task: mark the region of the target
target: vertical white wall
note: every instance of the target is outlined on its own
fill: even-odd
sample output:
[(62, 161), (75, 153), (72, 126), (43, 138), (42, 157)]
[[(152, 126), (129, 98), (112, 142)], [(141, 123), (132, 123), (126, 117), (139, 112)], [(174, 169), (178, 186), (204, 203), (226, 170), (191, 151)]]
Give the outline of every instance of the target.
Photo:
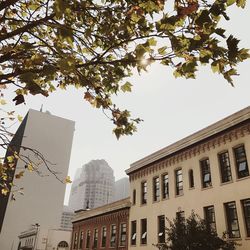
[[(60, 226), (60, 219), (63, 208), (63, 204), (65, 189), (65, 185), (58, 181), (46, 168), (43, 163), (39, 168), (43, 177), (34, 172), (30, 172), (26, 170), (24, 176), (20, 179), (14, 179), (14, 184), (23, 188), (24, 196), (17, 196), (15, 202), (9, 199), (0, 236), (0, 250), (16, 250), (18, 242), (18, 235), (23, 231), (30, 227), (31, 224), (38, 223), (45, 229), (55, 228)], [(42, 153), (45, 159), (51, 163), (48, 163), (53, 170), (58, 172), (58, 177), (63, 180), (67, 175), (69, 165), (74, 129), (74, 122), (69, 120), (54, 116), (48, 113), (42, 113), (31, 109), (28, 113), (27, 121), (22, 142), (22, 146), (30, 147), (37, 150)], [(20, 153), (37, 162), (36, 156), (28, 150), (21, 150)], [(19, 160), (16, 169), (16, 173), (24, 169), (24, 163)]]

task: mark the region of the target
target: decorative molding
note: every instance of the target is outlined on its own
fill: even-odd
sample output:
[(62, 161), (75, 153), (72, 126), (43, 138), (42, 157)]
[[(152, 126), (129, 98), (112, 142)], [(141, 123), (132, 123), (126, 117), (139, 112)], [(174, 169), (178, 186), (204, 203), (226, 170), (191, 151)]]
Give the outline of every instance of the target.
[(205, 142), (194, 146), (189, 147), (188, 149), (184, 149), (177, 153), (174, 153), (171, 157), (167, 156), (159, 160), (155, 163), (150, 164), (146, 166), (142, 167), (134, 172), (128, 174), (131, 181), (144, 177), (149, 174), (154, 173), (162, 169), (166, 169), (168, 167), (192, 158), (216, 148), (238, 139), (246, 136), (250, 134), (250, 121), (249, 123), (236, 128), (224, 133), (224, 134), (211, 139), (209, 139)]

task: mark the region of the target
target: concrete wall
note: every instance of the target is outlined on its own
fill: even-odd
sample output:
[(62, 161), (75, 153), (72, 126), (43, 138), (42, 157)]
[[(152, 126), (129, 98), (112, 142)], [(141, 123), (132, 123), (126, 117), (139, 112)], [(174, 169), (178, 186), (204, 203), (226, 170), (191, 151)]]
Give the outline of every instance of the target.
[[(30, 172), (26, 170), (24, 176), (20, 179), (14, 179), (14, 184), (19, 188), (23, 188), (24, 196), (16, 195), (16, 201), (11, 201), (10, 196), (8, 203), (0, 236), (0, 249), (7, 250), (17, 249), (18, 236), (24, 229), (29, 228), (31, 224), (39, 223), (43, 229), (47, 229), (59, 227), (61, 214), (63, 209), (63, 204), (65, 189), (65, 185), (58, 181), (46, 168), (44, 164), (39, 165), (39, 175), (34, 172)], [(45, 113), (39, 112), (34, 110), (30, 110), (27, 115), (27, 121), (22, 141), (22, 145), (39, 151), (47, 161), (52, 170), (57, 172), (59, 178), (64, 179), (67, 175), (69, 164), (74, 128), (74, 122)], [(38, 161), (37, 157), (31, 152), (27, 150), (19, 152), (28, 157), (36, 162)], [(16, 173), (24, 169), (24, 163), (19, 160), (16, 167)]]

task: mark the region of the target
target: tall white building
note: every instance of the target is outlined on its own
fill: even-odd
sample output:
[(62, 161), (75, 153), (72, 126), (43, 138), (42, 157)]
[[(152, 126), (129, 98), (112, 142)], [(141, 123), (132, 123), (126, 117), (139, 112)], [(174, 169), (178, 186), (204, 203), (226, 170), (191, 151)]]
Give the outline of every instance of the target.
[(68, 206), (64, 206), (62, 214), (61, 219), (60, 229), (67, 230), (71, 231), (72, 229), (72, 220), (75, 214), (72, 210), (70, 210)]
[(114, 188), (114, 192), (113, 201), (117, 201), (129, 197), (129, 178), (127, 177), (125, 177), (120, 179), (116, 181), (115, 180)]
[[(0, 194), (0, 250), (7, 250), (18, 249), (18, 236), (24, 230), (32, 225), (37, 224), (44, 229), (59, 228), (63, 206), (65, 189), (65, 185), (56, 179), (54, 175), (47, 169), (46, 164), (54, 171), (59, 179), (64, 180), (67, 175), (71, 151), (74, 128), (74, 122), (69, 120), (54, 116), (49, 113), (45, 113), (33, 110), (30, 110), (21, 124), (11, 142), (9, 148), (13, 147), (23, 156), (39, 164), (38, 171), (28, 172), (26, 164), (19, 159), (16, 164), (15, 173), (13, 173), (13, 180), (14, 186), (9, 195), (5, 197)], [(16, 196), (16, 201), (11, 201), (12, 194), (16, 188), (22, 188), (24, 196)], [(29, 150), (23, 150), (22, 147), (25, 147), (37, 150), (42, 154), (46, 162), (42, 162), (36, 154)], [(21, 171), (25, 171), (23, 177), (17, 179), (15, 175)]]
[(82, 168), (77, 170), (76, 175), (73, 182), (71, 187), (71, 191), (69, 201), (69, 206), (71, 210), (75, 211), (80, 209), (93, 208), (101, 206), (107, 204), (113, 200), (114, 181), (114, 177), (113, 170), (104, 159), (100, 160), (93, 160), (86, 164), (82, 166)]

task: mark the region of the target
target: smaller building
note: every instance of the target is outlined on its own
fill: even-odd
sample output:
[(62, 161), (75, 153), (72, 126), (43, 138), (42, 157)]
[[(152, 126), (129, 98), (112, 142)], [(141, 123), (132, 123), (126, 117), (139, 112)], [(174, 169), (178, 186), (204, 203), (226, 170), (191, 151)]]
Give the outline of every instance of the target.
[(72, 220), (74, 216), (75, 215), (73, 211), (70, 210), (68, 206), (64, 206), (62, 214), (60, 228), (64, 230), (68, 230), (71, 231), (72, 229)]
[(71, 235), (71, 231), (58, 229), (49, 229), (40, 228), (40, 224), (37, 224), (33, 227), (20, 233), (19, 237), (18, 235), (19, 241), (18, 250), (69, 250), (70, 244)]
[(128, 226), (130, 203), (130, 199), (126, 198), (94, 209), (85, 210), (81, 210), (77, 211), (75, 216), (73, 220), (73, 230), (72, 237), (71, 250), (76, 249), (82, 249), (80, 250), (89, 249), (99, 249), (106, 250), (111, 249), (128, 250)]
[(114, 187), (114, 191), (113, 202), (123, 199), (128, 198), (129, 196), (129, 178), (127, 177), (125, 177), (116, 181), (115, 182)]

